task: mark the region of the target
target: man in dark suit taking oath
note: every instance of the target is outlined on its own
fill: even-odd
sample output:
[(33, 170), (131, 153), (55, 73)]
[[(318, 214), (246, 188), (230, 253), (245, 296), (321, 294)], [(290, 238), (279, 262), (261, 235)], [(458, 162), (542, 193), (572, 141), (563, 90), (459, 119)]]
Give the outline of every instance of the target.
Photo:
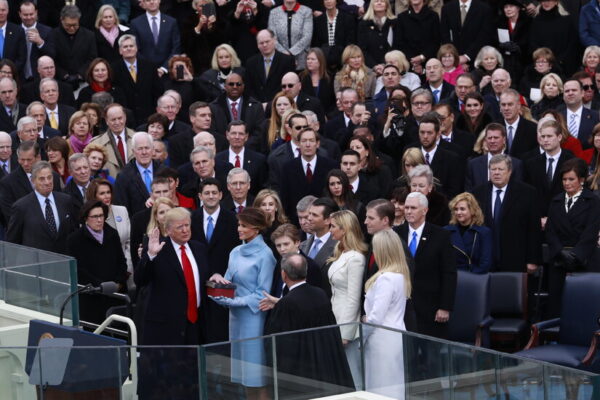
[[(143, 250), (142, 258), (135, 269), (135, 282), (138, 287), (149, 286), (149, 292), (146, 309), (143, 316), (144, 328), (141, 345), (169, 345), (176, 346), (197, 345), (203, 342), (199, 328), (204, 325), (201, 305), (206, 304), (206, 297), (204, 282), (208, 279), (206, 249), (201, 243), (191, 240), (191, 221), (189, 211), (179, 206), (166, 212), (164, 223), (168, 237), (161, 241), (158, 227), (150, 233), (147, 249)], [(186, 398), (197, 398), (198, 390), (196, 351), (185, 348), (170, 350), (168, 357), (150, 349), (140, 352), (146, 367), (140, 377), (140, 398), (150, 398), (157, 395), (162, 398), (169, 398), (174, 387), (178, 387), (178, 394)], [(160, 384), (164, 378), (168, 385)]]
[(409, 250), (414, 258), (416, 267), (413, 279), (413, 293), (412, 298), (415, 309), (418, 333), (443, 338), (447, 337), (447, 325), (454, 303), (457, 277), (455, 259), (450, 239), (450, 234), (443, 229), (425, 221), (428, 208), (428, 201), (425, 195), (418, 192), (408, 194), (405, 204), (405, 213), (406, 223), (398, 228), (400, 237), (408, 243)]

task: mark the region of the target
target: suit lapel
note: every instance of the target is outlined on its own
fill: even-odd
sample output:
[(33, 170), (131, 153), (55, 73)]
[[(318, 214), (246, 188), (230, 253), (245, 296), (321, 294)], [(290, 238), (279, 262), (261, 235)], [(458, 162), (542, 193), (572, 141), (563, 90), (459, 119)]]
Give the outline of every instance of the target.
[(428, 223), (425, 223), (417, 248), (415, 255), (415, 258), (418, 257), (421, 253), (426, 251), (428, 245), (428, 241), (430, 232), (430, 228)]
[(178, 257), (176, 251), (170, 238), (167, 238), (165, 248), (166, 246), (167, 255), (171, 260), (170, 264), (179, 278), (184, 287), (187, 287), (186, 284), (185, 278), (183, 273), (183, 269)]

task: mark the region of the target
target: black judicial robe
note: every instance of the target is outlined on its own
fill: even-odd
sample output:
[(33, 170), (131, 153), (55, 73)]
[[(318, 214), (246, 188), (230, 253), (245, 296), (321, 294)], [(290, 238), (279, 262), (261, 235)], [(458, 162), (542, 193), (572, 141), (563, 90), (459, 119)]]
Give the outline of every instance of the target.
[[(293, 334), (281, 335), (276, 338), (277, 368), (281, 373), (311, 379), (310, 386), (302, 389), (305, 394), (309, 392), (323, 396), (342, 393), (344, 387), (349, 391), (354, 391), (354, 385), (343, 347), (339, 328), (330, 328)], [(265, 328), (265, 335), (297, 330), (336, 325), (336, 321), (331, 307), (331, 303), (322, 289), (304, 283), (288, 292), (275, 306)], [(288, 388), (280, 386), (280, 390), (298, 390), (299, 388)], [(337, 386), (334, 393), (330, 393), (332, 384)], [(297, 385), (303, 385), (300, 380)], [(324, 383), (319, 386), (316, 382)]]

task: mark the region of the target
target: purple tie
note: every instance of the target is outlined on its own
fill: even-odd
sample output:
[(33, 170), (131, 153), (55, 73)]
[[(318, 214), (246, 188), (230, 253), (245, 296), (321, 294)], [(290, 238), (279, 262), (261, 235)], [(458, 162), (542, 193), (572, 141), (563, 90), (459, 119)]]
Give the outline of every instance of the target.
[(159, 36), (157, 23), (156, 21), (157, 17), (153, 15), (152, 20), (152, 25), (151, 30), (152, 28), (152, 33), (155, 45), (158, 43), (158, 34)]

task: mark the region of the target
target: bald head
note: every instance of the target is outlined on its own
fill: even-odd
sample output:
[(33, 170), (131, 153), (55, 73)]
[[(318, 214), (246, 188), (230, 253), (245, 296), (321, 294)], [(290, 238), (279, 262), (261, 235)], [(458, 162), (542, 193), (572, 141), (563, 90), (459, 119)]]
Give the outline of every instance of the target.
[(436, 58), (432, 58), (427, 61), (425, 66), (426, 72), (426, 77), (428, 81), (432, 86), (436, 87), (442, 83), (443, 77), (443, 67), (441, 61)]
[(492, 73), (491, 78), (492, 86), (495, 93), (498, 96), (507, 89), (511, 87), (511, 78), (509, 72), (502, 68), (498, 68)]
[(294, 99), (299, 93), (301, 89), (301, 85), (299, 77), (296, 73), (292, 72), (288, 72), (283, 76), (281, 81), (282, 87), (282, 91)]
[(40, 76), (40, 79), (47, 78), (54, 78), (56, 70), (55, 69), (55, 64), (52, 58), (48, 56), (41, 56), (38, 60), (37, 66), (37, 70)]

